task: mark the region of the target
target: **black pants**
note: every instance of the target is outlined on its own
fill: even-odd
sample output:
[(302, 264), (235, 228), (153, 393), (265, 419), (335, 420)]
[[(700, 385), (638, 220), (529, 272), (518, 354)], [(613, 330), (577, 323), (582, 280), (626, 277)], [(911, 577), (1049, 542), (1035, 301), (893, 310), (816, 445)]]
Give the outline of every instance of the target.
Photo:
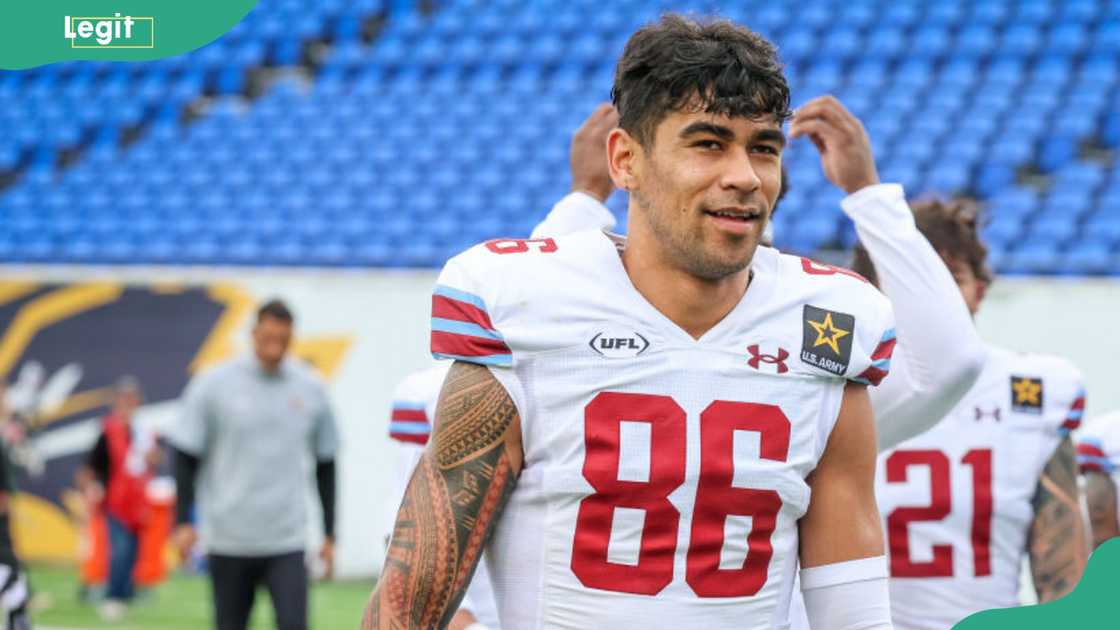
[(246, 630), (257, 588), (261, 583), (267, 587), (272, 601), (278, 630), (306, 630), (308, 626), (307, 613), (308, 579), (302, 551), (277, 555), (253, 557), (209, 555), (209, 565), (215, 609), (215, 621), (217, 630)]
[[(15, 554), (10, 532), (10, 520), (8, 514), (4, 513), (0, 515), (0, 611), (6, 611), (7, 619), (1, 622), (6, 630), (30, 630), (31, 626), (27, 610), (27, 605), (30, 595), (27, 579)], [(0, 461), (0, 466), (5, 465)]]

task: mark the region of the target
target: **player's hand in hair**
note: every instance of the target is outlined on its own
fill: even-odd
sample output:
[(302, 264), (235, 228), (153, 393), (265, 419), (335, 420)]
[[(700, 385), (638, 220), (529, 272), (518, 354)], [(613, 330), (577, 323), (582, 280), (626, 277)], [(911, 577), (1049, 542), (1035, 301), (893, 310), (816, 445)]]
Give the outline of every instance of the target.
[(796, 110), (790, 124), (790, 137), (794, 139), (806, 135), (819, 151), (823, 170), (829, 181), (849, 194), (878, 183), (879, 179), (868, 135), (861, 122), (833, 96), (823, 96), (812, 100)]
[(613, 191), (614, 187), (610, 176), (607, 162), (606, 139), (610, 131), (618, 125), (619, 115), (613, 106), (608, 103), (603, 103), (586, 119), (573, 136), (570, 148), (570, 164), (572, 179), (572, 190), (585, 193), (604, 203)]

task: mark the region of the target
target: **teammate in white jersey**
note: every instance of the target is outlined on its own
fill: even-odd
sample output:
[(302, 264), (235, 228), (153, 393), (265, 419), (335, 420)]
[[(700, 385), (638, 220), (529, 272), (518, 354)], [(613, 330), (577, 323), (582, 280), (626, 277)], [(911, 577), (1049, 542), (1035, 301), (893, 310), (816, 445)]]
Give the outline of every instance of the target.
[[(890, 628), (883, 543), (873, 496), (874, 424), (865, 388), (887, 374), (894, 337), (891, 311), (885, 299), (862, 279), (757, 245), (778, 193), (789, 92), (769, 42), (724, 21), (704, 26), (670, 15), (634, 34), (620, 61), (613, 92), (622, 127), (611, 132), (608, 148), (612, 179), (631, 192), (629, 239), (623, 251), (602, 231), (550, 239), (493, 241), (450, 260), (433, 297), (433, 352), (455, 360), (441, 393), (434, 436), (409, 484), (396, 525), (388, 564), (364, 618), (364, 627), (441, 627), (455, 609), (486, 541), (503, 628), (663, 627), (784, 628), (793, 576), (799, 555), (809, 615), (817, 628)], [(851, 193), (878, 181), (851, 181)]]
[[(1073, 447), (1067, 434), (1080, 424), (1085, 402), (1080, 373), (1070, 362), (1056, 357), (1019, 354), (991, 346), (981, 378), (946, 418), (932, 429), (881, 454), (876, 479), (878, 501), (883, 516), (890, 554), (892, 615), (896, 629), (945, 630), (976, 611), (1018, 605), (1019, 577), (1023, 555), (1029, 553), (1034, 584), (1042, 603), (1065, 595), (1075, 586), (1083, 570), (1086, 548), (1079, 508)], [(944, 258), (973, 314), (977, 311), (991, 277), (985, 262), (986, 251), (977, 234), (975, 211), (963, 203), (947, 204), (933, 201), (913, 205), (918, 227)], [(854, 269), (873, 278), (876, 270), (858, 257)]]
[(1094, 549), (1109, 539), (1120, 536), (1120, 515), (1117, 508), (1120, 482), (1120, 410), (1097, 418), (1081, 431), (1077, 449), (1078, 464), (1085, 481), (1084, 487), (1092, 532)]

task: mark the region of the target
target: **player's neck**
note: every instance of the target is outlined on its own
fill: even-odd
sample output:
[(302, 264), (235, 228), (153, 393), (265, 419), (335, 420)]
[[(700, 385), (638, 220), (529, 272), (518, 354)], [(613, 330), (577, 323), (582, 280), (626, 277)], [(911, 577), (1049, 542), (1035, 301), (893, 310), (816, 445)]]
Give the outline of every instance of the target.
[(692, 337), (698, 339), (728, 315), (742, 299), (750, 282), (749, 269), (718, 280), (705, 280), (674, 266), (664, 259), (656, 245), (649, 236), (631, 233), (621, 260), (633, 286), (649, 303)]

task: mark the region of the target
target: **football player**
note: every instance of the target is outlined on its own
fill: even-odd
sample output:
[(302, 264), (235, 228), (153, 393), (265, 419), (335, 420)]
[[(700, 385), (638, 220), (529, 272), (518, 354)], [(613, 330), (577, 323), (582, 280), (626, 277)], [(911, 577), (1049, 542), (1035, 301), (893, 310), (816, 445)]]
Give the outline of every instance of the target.
[[(786, 619), (798, 557), (809, 617), (816, 628), (890, 628), (885, 559), (873, 489), (876, 432), (866, 389), (886, 376), (894, 343), (893, 316), (885, 298), (860, 277), (758, 246), (781, 185), (782, 123), (788, 116), (789, 92), (771, 43), (726, 21), (701, 24), (670, 14), (632, 36), (618, 65), (612, 94), (621, 120), (607, 144), (612, 181), (630, 192), (629, 237), (625, 247), (599, 230), (555, 238), (491, 241), (449, 261), (434, 292), (432, 346), (436, 357), (454, 359), (440, 395), (434, 433), (409, 483), (395, 526), (386, 569), (363, 619), (363, 627), (444, 627), (454, 613), (485, 546), (503, 627), (651, 627), (772, 628)], [(843, 188), (851, 194), (879, 183), (872, 167), (845, 171)], [(852, 147), (840, 147), (826, 159), (842, 165)]]
[(1092, 534), (1094, 549), (1109, 539), (1120, 536), (1120, 516), (1117, 509), (1118, 496), (1117, 489), (1120, 476), (1120, 410), (1096, 419), (1082, 430), (1077, 448), (1077, 459), (1085, 484), (1084, 488)]
[[(1018, 605), (1020, 567), (1024, 554), (1029, 555), (1034, 585), (1040, 602), (1052, 601), (1070, 592), (1082, 575), (1087, 549), (1079, 506), (1074, 450), (1068, 433), (1079, 426), (1085, 403), (1081, 374), (1071, 363), (1058, 357), (1018, 353), (990, 346), (985, 368), (975, 385), (946, 417), (932, 429), (881, 454), (876, 479), (878, 501), (884, 520), (890, 558), (892, 615), (896, 629), (945, 629), (977, 611)], [(975, 314), (993, 277), (986, 264), (986, 249), (978, 236), (976, 210), (970, 203), (929, 201), (912, 205), (918, 227), (943, 258), (971, 312)], [(857, 252), (854, 269), (872, 279), (879, 267)]]

